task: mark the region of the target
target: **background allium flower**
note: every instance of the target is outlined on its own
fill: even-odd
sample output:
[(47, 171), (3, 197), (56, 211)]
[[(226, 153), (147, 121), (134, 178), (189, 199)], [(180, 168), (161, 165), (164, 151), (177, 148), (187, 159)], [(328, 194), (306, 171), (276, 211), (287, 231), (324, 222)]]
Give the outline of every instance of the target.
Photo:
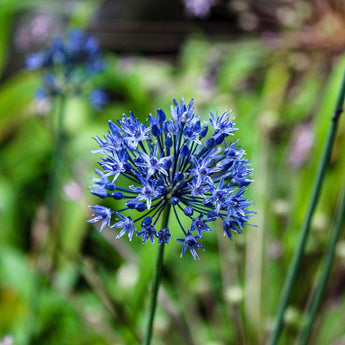
[[(90, 222), (102, 221), (102, 228), (111, 221), (109, 217), (118, 218), (110, 227), (120, 229), (117, 239), (127, 233), (131, 241), (135, 230), (138, 236), (142, 236), (143, 243), (149, 240), (153, 244), (158, 237), (158, 244), (168, 243), (170, 238), (174, 237), (183, 244), (181, 256), (189, 249), (194, 259), (198, 257), (197, 249), (205, 249), (199, 242), (203, 237), (204, 233), (212, 231), (209, 224), (220, 218), (223, 225), (223, 232), (232, 240), (232, 233), (241, 233), (252, 212), (247, 209), (253, 202), (243, 197), (246, 188), (252, 181), (250, 176), (252, 172), (248, 160), (244, 158), (245, 152), (238, 144), (238, 140), (227, 142), (226, 138), (233, 135), (237, 129), (228, 112), (218, 115), (211, 112), (209, 122), (201, 123), (199, 116), (195, 115), (192, 100), (186, 105), (182, 98), (180, 104), (174, 100), (174, 105), (170, 107), (172, 119), (168, 119), (162, 110), (158, 109), (156, 118), (150, 114), (149, 119), (144, 125), (131, 113), (129, 117), (125, 116), (116, 123), (109, 121), (110, 130), (103, 139), (95, 138), (101, 148), (93, 152), (103, 154), (99, 163), (102, 169), (95, 170), (98, 177), (91, 178), (94, 183), (91, 187), (91, 192), (101, 198), (111, 198), (124, 201), (123, 208), (115, 211), (96, 206), (90, 206), (95, 212), (99, 208), (99, 217), (96, 213)], [(173, 213), (180, 226), (180, 232), (172, 234), (168, 222)], [(124, 180), (128, 181), (129, 187), (123, 188)], [(164, 218), (163, 224), (157, 225), (159, 218)], [(136, 212), (138, 217), (132, 219), (128, 214), (132, 215)]]
[[(41, 52), (31, 54), (26, 61), (26, 67), (30, 70), (43, 70), (42, 86), (37, 93), (41, 99), (43, 97), (53, 97), (61, 94), (66, 95), (72, 95), (84, 93), (91, 87), (88, 83), (91, 77), (104, 71), (105, 67), (105, 62), (99, 49), (97, 39), (88, 35), (80, 29), (71, 30), (66, 40), (64, 40), (60, 37), (55, 37), (48, 48)], [(99, 89), (95, 89), (90, 92), (89, 98), (90, 103), (95, 109), (99, 109), (108, 102), (108, 95), (103, 91)]]
[(89, 101), (91, 105), (94, 109), (99, 110), (105, 106), (109, 101), (109, 94), (106, 92), (98, 88), (96, 88), (90, 93), (89, 97)]

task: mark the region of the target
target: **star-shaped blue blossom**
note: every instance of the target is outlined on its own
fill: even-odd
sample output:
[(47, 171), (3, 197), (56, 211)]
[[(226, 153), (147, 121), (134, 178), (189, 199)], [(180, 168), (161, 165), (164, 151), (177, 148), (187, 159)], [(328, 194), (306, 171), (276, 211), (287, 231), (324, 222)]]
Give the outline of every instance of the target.
[(158, 244), (167, 243), (168, 245), (170, 238), (173, 236), (170, 233), (169, 228), (162, 228), (164, 229), (160, 229), (157, 235), (158, 239)]
[(116, 238), (118, 239), (122, 237), (124, 234), (128, 233), (128, 237), (131, 242), (133, 237), (133, 236), (135, 229), (136, 231), (135, 225), (131, 217), (126, 217), (122, 215), (119, 213), (116, 214), (122, 219), (113, 225), (112, 224), (112, 228), (121, 229), (122, 229)]
[(142, 179), (141, 184), (142, 182), (142, 186), (138, 187), (139, 186), (129, 186), (130, 190), (136, 193), (137, 193), (137, 197), (135, 199), (139, 201), (145, 201), (147, 204), (147, 209), (150, 210), (152, 203), (153, 200), (160, 195), (160, 193), (158, 189), (156, 189), (156, 185), (157, 183), (154, 179), (152, 182), (148, 182), (146, 179)]
[(139, 166), (145, 169), (147, 169), (147, 177), (150, 178), (155, 172), (159, 172), (167, 176), (168, 176), (168, 172), (167, 171), (171, 165), (171, 164), (170, 160), (172, 156), (164, 157), (160, 157), (160, 158), (157, 156), (158, 152), (158, 145), (155, 145), (154, 148), (153, 153), (149, 155), (146, 152), (140, 151), (142, 161), (137, 163), (137, 166)]
[(200, 258), (199, 257), (196, 250), (200, 248), (203, 250), (205, 250), (203, 246), (199, 243), (198, 244), (197, 239), (199, 239), (199, 236), (194, 236), (190, 233), (187, 233), (186, 237), (181, 239), (182, 238), (178, 238), (177, 241), (184, 243), (183, 246), (180, 257), (181, 256), (182, 257), (184, 253), (185, 253), (187, 249), (190, 250), (191, 253), (194, 259)]
[(110, 227), (111, 215), (115, 212), (110, 209), (100, 205), (95, 205), (97, 206), (90, 206), (91, 209), (96, 212), (96, 213), (91, 216), (92, 218), (87, 222), (93, 223), (97, 222), (102, 221), (100, 229), (100, 232), (102, 232), (106, 226)]
[(202, 213), (192, 220), (191, 228), (191, 232), (192, 232), (196, 230), (199, 238), (202, 238), (203, 236), (202, 232), (210, 232), (212, 231), (210, 227), (207, 223), (214, 220), (213, 218), (207, 218), (209, 217), (204, 218), (204, 216)]
[(145, 125), (140, 123), (139, 119), (135, 119), (135, 118), (132, 112), (130, 112), (130, 117), (126, 117), (124, 114), (122, 121), (119, 121), (120, 126), (122, 130), (123, 130), (125, 134), (124, 139), (131, 150), (132, 149), (136, 149), (138, 146), (138, 144), (150, 138), (148, 134), (149, 130), (150, 132), (150, 127), (146, 128), (146, 126)]
[(142, 225), (142, 230), (137, 232), (137, 236), (142, 236), (142, 243), (144, 243), (148, 240), (150, 240), (153, 245), (156, 237), (158, 237), (157, 231), (156, 231), (154, 226), (152, 224), (152, 219), (151, 217), (147, 217), (143, 220)]
[(121, 151), (120, 152), (112, 151), (100, 162), (101, 167), (107, 172), (105, 176), (113, 176), (113, 178), (112, 183), (117, 182), (116, 181), (120, 175), (126, 171), (125, 167), (128, 155), (125, 152)]

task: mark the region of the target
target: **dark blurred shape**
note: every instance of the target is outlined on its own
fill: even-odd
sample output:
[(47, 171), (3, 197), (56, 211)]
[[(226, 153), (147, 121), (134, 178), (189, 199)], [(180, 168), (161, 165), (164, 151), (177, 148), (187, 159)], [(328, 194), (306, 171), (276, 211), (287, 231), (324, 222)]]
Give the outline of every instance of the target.
[[(235, 16), (227, 6), (227, 2), (219, 0), (187, 0), (171, 1), (145, 0), (140, 2), (132, 0), (127, 1), (121, 0), (114, 1), (108, 0), (101, 7), (89, 27), (93, 34), (98, 37), (103, 49), (124, 53), (140, 52), (146, 54), (175, 54), (190, 34), (194, 32), (202, 32), (208, 35), (233, 35), (239, 31)], [(188, 15), (194, 13), (193, 17)]]
[(343, 18), (345, 18), (345, 2), (342, 0), (319, 0), (320, 5), (323, 5), (333, 12), (334, 14)]
[(146, 0), (139, 2), (132, 0), (107, 0), (95, 15), (89, 28), (100, 40), (102, 48), (119, 53), (138, 53), (159, 55), (175, 54), (188, 36), (193, 33), (201, 33), (212, 39), (226, 39), (237, 40), (245, 34), (251, 33), (252, 37), (264, 37), (267, 44), (285, 49), (330, 49), (332, 54), (338, 54), (340, 50), (344, 50), (345, 40), (341, 34), (345, 24), (345, 6), (343, 1), (337, 0), (292, 1), (263, 1), (257, 2), (246, 0), (188, 0), (170, 1)]

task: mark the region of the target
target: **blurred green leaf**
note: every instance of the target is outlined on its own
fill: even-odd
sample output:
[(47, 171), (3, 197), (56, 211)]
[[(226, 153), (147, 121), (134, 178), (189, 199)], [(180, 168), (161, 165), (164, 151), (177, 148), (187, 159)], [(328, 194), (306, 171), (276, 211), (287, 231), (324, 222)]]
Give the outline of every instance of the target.
[(38, 88), (39, 82), (38, 77), (34, 74), (26, 72), (22, 72), (15, 76), (0, 87), (0, 107), (1, 111), (0, 116), (0, 139), (10, 131), (12, 127), (18, 126), (23, 120), (23, 118), (27, 116), (28, 107), (33, 100), (34, 90)]

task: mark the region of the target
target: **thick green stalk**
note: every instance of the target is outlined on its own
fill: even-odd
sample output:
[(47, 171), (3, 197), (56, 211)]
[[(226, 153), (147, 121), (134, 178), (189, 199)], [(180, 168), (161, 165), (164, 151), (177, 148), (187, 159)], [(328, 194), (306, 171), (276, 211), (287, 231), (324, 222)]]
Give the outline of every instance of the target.
[(298, 244), (291, 262), (289, 268), (278, 310), (275, 324), (269, 343), (271, 345), (276, 345), (278, 342), (280, 334), (282, 329), (284, 316), (286, 309), (288, 305), (299, 267), (305, 248), (312, 218), (319, 198), (326, 170), (331, 154), (341, 112), (343, 111), (342, 105), (343, 106), (345, 94), (345, 72), (344, 72), (340, 90), (335, 109), (328, 132), (321, 159), (319, 164), (311, 198), (301, 230)]
[[(142, 345), (150, 345), (151, 341), (153, 328), (153, 324), (155, 313), (157, 302), (158, 292), (160, 284), (162, 268), (163, 264), (164, 250), (165, 243), (163, 242), (159, 247), (158, 252), (153, 280), (152, 285), (151, 296), (150, 300), (149, 315), (147, 320), (146, 333), (145, 339)], [(167, 227), (169, 218), (170, 209), (170, 205), (168, 205), (163, 212), (162, 225), (163, 227)]]
[(342, 225), (344, 221), (345, 215), (345, 194), (344, 197), (337, 213), (335, 224), (335, 228), (333, 232), (326, 252), (323, 266), (319, 283), (312, 297), (309, 311), (305, 319), (302, 330), (300, 345), (306, 345), (308, 341), (312, 326), (325, 288), (328, 280), (331, 268), (333, 262), (336, 245), (341, 233)]

